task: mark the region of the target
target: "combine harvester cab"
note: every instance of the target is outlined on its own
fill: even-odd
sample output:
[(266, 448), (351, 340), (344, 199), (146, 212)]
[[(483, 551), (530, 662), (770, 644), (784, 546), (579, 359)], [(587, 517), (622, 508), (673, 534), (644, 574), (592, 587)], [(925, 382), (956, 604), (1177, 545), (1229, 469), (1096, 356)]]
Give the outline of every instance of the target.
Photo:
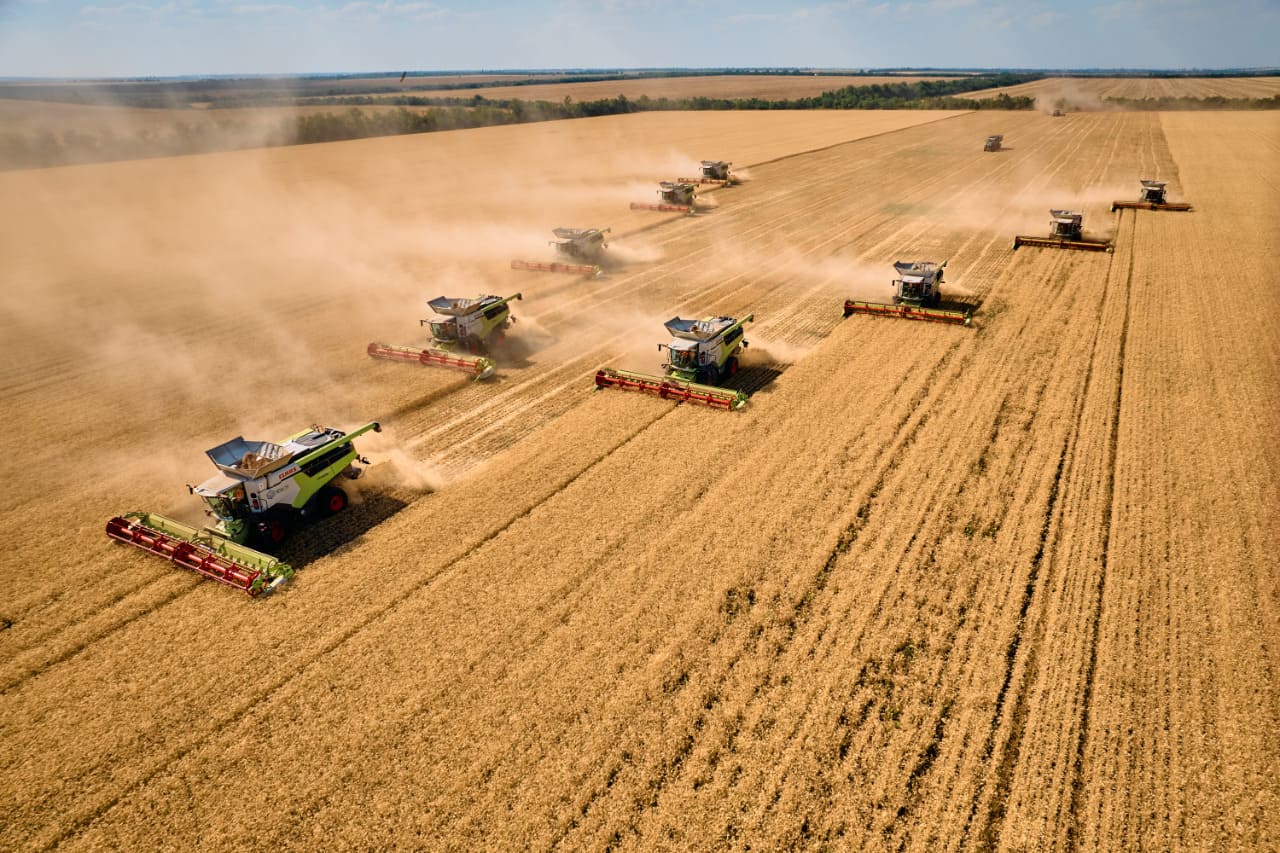
[(300, 522), (344, 510), (348, 496), (332, 482), (343, 476), (354, 479), (362, 473), (355, 462), (369, 463), (357, 453), (352, 441), (363, 433), (382, 429), (375, 421), (349, 433), (316, 425), (279, 443), (234, 438), (206, 452), (220, 473), (198, 486), (187, 486), (190, 493), (199, 496), (206, 503), (206, 513), (217, 521), (201, 530), (154, 513), (132, 512), (109, 519), (105, 531), (107, 535), (254, 596), (276, 589), (295, 575), (292, 568), (275, 557), (251, 547), (250, 542), (279, 545)]
[(987, 137), (984, 146), (984, 152), (998, 152), (1002, 150), (1003, 135), (992, 135)]
[(455, 368), (472, 373), (478, 381), (494, 375), (496, 367), (494, 360), (479, 354), (503, 343), (507, 329), (516, 319), (510, 312), (509, 301), (522, 299), (522, 294), (518, 293), (505, 298), (491, 295), (483, 295), (472, 298), (438, 297), (428, 302), (428, 306), (436, 312), (437, 316), (419, 321), (420, 325), (430, 325), (434, 345), (424, 349), (376, 343), (369, 344), (366, 351), (373, 358)]
[(1051, 214), (1051, 232), (1049, 237), (1022, 235), (1016, 235), (1013, 246), (1015, 250), (1022, 246), (1057, 248), (1091, 251), (1104, 251), (1109, 253), (1113, 251), (1113, 245), (1108, 241), (1091, 240), (1083, 237), (1082, 228), (1082, 213), (1068, 210), (1052, 209)]
[(939, 264), (927, 261), (905, 262), (898, 261), (893, 265), (899, 276), (893, 280), (894, 294), (892, 304), (888, 304), (853, 300), (846, 300), (844, 308), (844, 318), (856, 313), (969, 326), (972, 318), (972, 309), (961, 310), (940, 308), (941, 297), (940, 291), (945, 263)]
[(737, 374), (739, 366), (739, 353), (749, 345), (744, 336), (743, 324), (753, 321), (753, 314), (739, 320), (728, 317), (713, 317), (700, 320), (688, 320), (675, 317), (663, 324), (673, 337), (668, 344), (658, 344), (659, 350), (667, 348), (669, 360), (663, 366), (666, 375), (658, 376), (610, 368), (601, 368), (594, 377), (597, 389), (610, 388), (654, 394), (662, 399), (693, 402), (726, 410), (737, 410), (746, 405), (748, 398), (745, 392), (718, 387), (718, 383)]
[(570, 262), (548, 262), (513, 260), (510, 265), (512, 269), (581, 275), (591, 278), (597, 277), (603, 272), (599, 262), (606, 246), (605, 235), (612, 229), (584, 229), (564, 227), (552, 229), (556, 239), (547, 243), (555, 249), (556, 255)]
[(1136, 201), (1114, 201), (1111, 208), (1112, 212), (1123, 209), (1161, 210), (1166, 211), (1188, 211), (1192, 210), (1192, 205), (1184, 202), (1170, 202), (1166, 200), (1166, 190), (1167, 182), (1147, 179), (1141, 179), (1141, 198)]
[(688, 214), (696, 213), (696, 187), (694, 183), (685, 181), (676, 182), (662, 181), (659, 185), (658, 195), (659, 203), (646, 203), (632, 202), (629, 207), (634, 210), (646, 210), (664, 212), (678, 212)]
[(701, 173), (699, 178), (679, 178), (678, 181), (682, 183), (703, 184), (713, 184), (723, 186), (738, 184), (738, 180), (730, 171), (731, 162), (725, 161), (702, 160), (701, 165)]

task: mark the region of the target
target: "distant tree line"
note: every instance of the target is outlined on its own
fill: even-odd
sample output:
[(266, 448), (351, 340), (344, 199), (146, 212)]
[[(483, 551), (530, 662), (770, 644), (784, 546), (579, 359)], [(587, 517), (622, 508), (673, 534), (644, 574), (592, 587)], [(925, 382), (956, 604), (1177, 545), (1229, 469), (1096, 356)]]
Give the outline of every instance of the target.
[(1280, 95), (1263, 98), (1229, 98), (1221, 96), (1193, 97), (1179, 97), (1169, 96), (1141, 99), (1107, 97), (1103, 99), (1104, 103), (1125, 111), (1183, 111), (1206, 110), (1269, 110), (1280, 109)]

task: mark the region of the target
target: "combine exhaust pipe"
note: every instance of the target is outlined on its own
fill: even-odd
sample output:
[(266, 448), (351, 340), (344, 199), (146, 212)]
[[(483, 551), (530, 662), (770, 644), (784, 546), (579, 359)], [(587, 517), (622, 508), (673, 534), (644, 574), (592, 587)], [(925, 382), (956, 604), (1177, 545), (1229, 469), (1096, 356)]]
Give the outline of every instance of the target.
[(392, 345), (375, 342), (369, 344), (367, 348), (368, 355), (376, 359), (442, 366), (462, 370), (474, 374), (477, 380), (486, 379), (494, 375), (496, 364), (492, 359), (482, 356), (475, 356), (460, 354), (437, 348), (417, 348)]
[(972, 309), (957, 310), (949, 309), (917, 307), (901, 304), (895, 305), (853, 300), (845, 300), (843, 316), (846, 318), (854, 314), (865, 314), (956, 325), (970, 326), (972, 317)]
[(114, 540), (131, 545), (216, 581), (238, 589), (253, 597), (274, 590), (291, 578), (294, 573), (292, 567), (269, 555), (153, 513), (132, 512), (109, 519), (105, 529), (106, 535)]
[(557, 262), (544, 262), (517, 260), (511, 260), (510, 269), (518, 270), (548, 272), (579, 275), (591, 278), (599, 277), (602, 273), (602, 267), (598, 265), (582, 264), (568, 264)]
[(671, 376), (658, 376), (611, 368), (600, 368), (595, 375), (596, 389), (611, 388), (652, 394), (662, 399), (696, 403), (727, 411), (741, 409), (749, 400), (745, 392), (681, 380)]

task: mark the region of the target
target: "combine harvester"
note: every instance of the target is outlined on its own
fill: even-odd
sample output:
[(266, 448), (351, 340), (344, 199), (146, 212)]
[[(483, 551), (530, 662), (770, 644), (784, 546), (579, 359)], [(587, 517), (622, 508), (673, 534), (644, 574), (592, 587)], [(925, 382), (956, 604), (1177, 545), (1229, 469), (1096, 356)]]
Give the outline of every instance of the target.
[(352, 441), (368, 431), (381, 431), (379, 423), (371, 422), (350, 433), (316, 426), (276, 443), (235, 438), (206, 452), (220, 473), (198, 486), (187, 486), (207, 504), (206, 514), (218, 520), (201, 530), (155, 513), (130, 512), (107, 521), (106, 535), (255, 596), (276, 588), (292, 577), (294, 569), (270, 555), (249, 547), (248, 542), (279, 545), (299, 522), (344, 510), (348, 496), (332, 483), (342, 475), (355, 480), (363, 471), (353, 463), (370, 463), (358, 455)]
[(1160, 210), (1171, 211), (1188, 211), (1192, 209), (1192, 205), (1184, 202), (1175, 203), (1166, 201), (1166, 181), (1142, 179), (1140, 182), (1142, 187), (1140, 201), (1114, 201), (1111, 208), (1112, 212), (1122, 209)]
[(973, 311), (967, 308), (962, 310), (940, 308), (940, 286), (943, 280), (943, 269), (947, 263), (939, 264), (927, 261), (907, 262), (898, 261), (893, 264), (899, 276), (892, 281), (895, 293), (891, 304), (846, 300), (844, 308), (844, 318), (856, 313), (970, 326)]
[[(434, 345), (424, 349), (371, 342), (367, 348), (368, 355), (378, 359), (449, 367), (472, 372), (477, 380), (487, 379), (494, 374), (496, 366), (492, 359), (478, 354), (504, 342), (507, 328), (516, 320), (510, 313), (509, 301), (522, 299), (522, 293), (503, 298), (491, 295), (484, 295), (469, 299), (439, 297), (428, 302), (429, 307), (438, 315), (428, 320), (420, 320), (420, 325), (430, 325)], [(463, 348), (467, 353), (454, 352)]]
[(1013, 245), (1015, 250), (1021, 246), (1027, 246), (1113, 252), (1113, 244), (1107, 241), (1085, 239), (1082, 234), (1082, 213), (1056, 209), (1051, 211), (1051, 233), (1049, 237), (1041, 237), (1022, 235), (1016, 236)]
[(510, 263), (511, 269), (563, 273), (597, 277), (603, 272), (598, 262), (603, 251), (607, 246), (604, 235), (612, 229), (584, 229), (560, 227), (552, 229), (556, 239), (547, 244), (554, 247), (558, 256), (574, 261), (573, 263), (514, 260)]
[(984, 146), (984, 152), (998, 152), (1002, 150), (1003, 135), (992, 135), (987, 137)]
[(722, 379), (736, 375), (739, 367), (738, 354), (749, 345), (744, 338), (743, 324), (753, 321), (753, 314), (738, 320), (728, 317), (714, 317), (695, 321), (675, 317), (664, 324), (673, 338), (667, 345), (659, 344), (658, 349), (668, 349), (668, 361), (663, 366), (666, 375), (658, 376), (610, 368), (600, 368), (595, 377), (596, 389), (611, 388), (655, 394), (663, 399), (694, 402), (726, 410), (738, 410), (748, 402), (745, 392), (715, 387)]
[(695, 178), (679, 178), (678, 181), (682, 183), (705, 184), (714, 184), (722, 186), (729, 186), (739, 183), (738, 179), (730, 173), (730, 161), (720, 161), (702, 160), (701, 165), (701, 177)]
[(662, 181), (659, 185), (658, 195), (659, 203), (648, 203), (632, 202), (629, 207), (633, 210), (645, 210), (665, 212), (677, 212), (691, 214), (695, 212), (696, 206), (696, 187), (694, 183), (683, 181), (678, 182)]

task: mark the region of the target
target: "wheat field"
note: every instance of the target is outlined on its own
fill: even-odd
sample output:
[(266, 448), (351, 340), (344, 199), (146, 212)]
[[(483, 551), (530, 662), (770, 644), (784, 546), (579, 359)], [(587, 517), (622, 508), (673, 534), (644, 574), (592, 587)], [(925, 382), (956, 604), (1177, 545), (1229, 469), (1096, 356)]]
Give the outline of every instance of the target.
[[(0, 394), (13, 426), (5, 433), (0, 586), (0, 837), (8, 849), (173, 847), (514, 849), (1261, 850), (1280, 846), (1280, 615), (1273, 555), (1280, 547), (1280, 338), (1270, 265), (1277, 256), (1279, 126), (1266, 114), (898, 112), (660, 113), (0, 174), (0, 247), (10, 285), (0, 296)], [(198, 523), (199, 507), (182, 486), (211, 474), (202, 450), (235, 435), (276, 439), (314, 422), (350, 428), (370, 418), (385, 429), (357, 446), (374, 461), (353, 506), (284, 547), (299, 575), (279, 593), (255, 601), (104, 537), (109, 515), (144, 508)], [(591, 386), (599, 365), (656, 371), (667, 317), (750, 313), (742, 412), (726, 413)], [(366, 358), (368, 340), (422, 344), (418, 321), (433, 296), (519, 292), (517, 319), (495, 381)], [(944, 297), (975, 308), (973, 329), (840, 314), (844, 298), (888, 299), (894, 260), (947, 260)], [(511, 271), (510, 258), (545, 258), (552, 226), (612, 227), (604, 277), (592, 280)], [(688, 218), (627, 209), (703, 157), (732, 160), (744, 183), (701, 192), (708, 212)], [(1013, 235), (1047, 232), (1049, 206), (1082, 209), (1086, 233), (1115, 241), (1111, 254), (1011, 248)], [(1154, 176), (1192, 213), (1109, 210)], [(989, 133), (1004, 133), (1006, 152), (982, 153)]]

